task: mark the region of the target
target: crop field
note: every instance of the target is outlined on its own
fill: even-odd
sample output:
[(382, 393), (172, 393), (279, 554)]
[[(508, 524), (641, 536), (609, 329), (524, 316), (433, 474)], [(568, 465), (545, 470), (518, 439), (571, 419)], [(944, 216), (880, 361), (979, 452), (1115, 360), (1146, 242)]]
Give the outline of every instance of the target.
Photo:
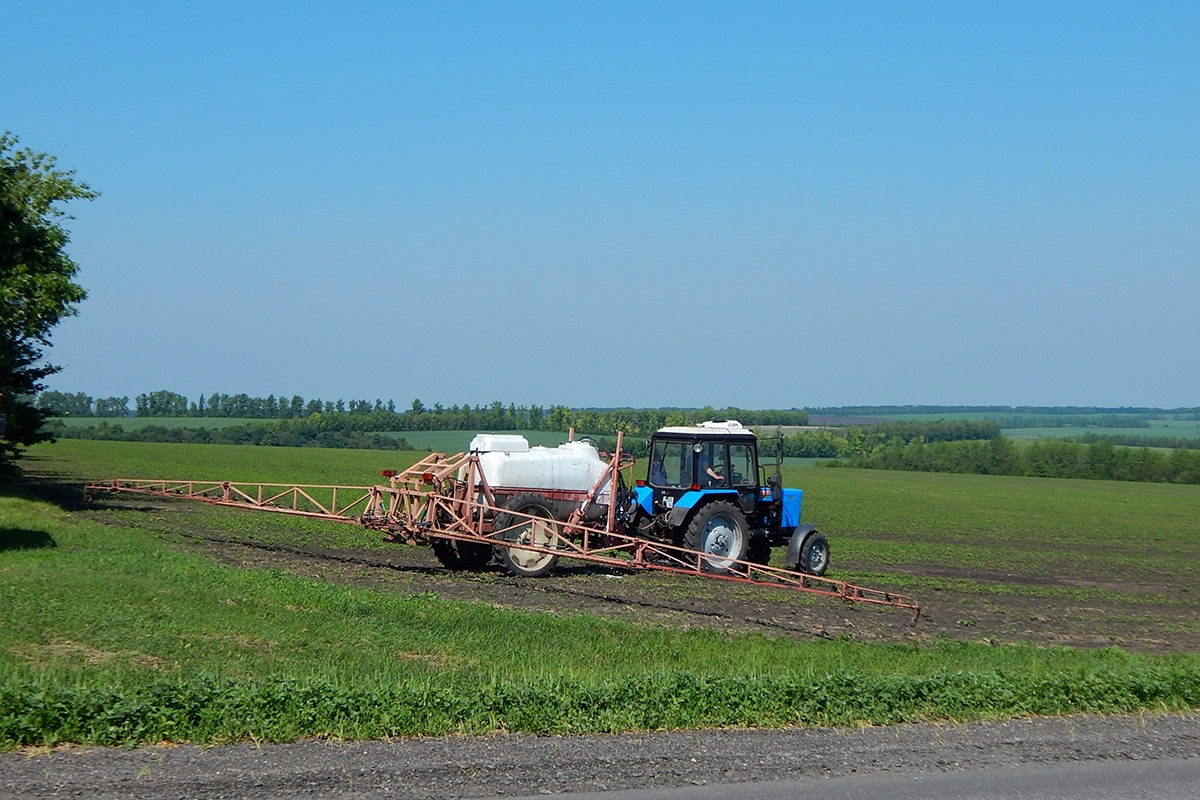
[(844, 725), (1200, 706), (1200, 487), (785, 467), (785, 482), (805, 489), (803, 517), (829, 535), (833, 550), (831, 577), (905, 593), (921, 601), (924, 613), (914, 628), (908, 615), (770, 589), (567, 562), (546, 579), (512, 579), (493, 569), (454, 573), (441, 568), (428, 549), (393, 545), (356, 526), (135, 496), (83, 498), (78, 485), (86, 479), (131, 477), (354, 484), (373, 484), (380, 469), (407, 466), (419, 453), (81, 441), (63, 441), (31, 451), (26, 487), (0, 487), (0, 746), (85, 742), (284, 740), (305, 736), (363, 737), (505, 730), (556, 733), (725, 726)]

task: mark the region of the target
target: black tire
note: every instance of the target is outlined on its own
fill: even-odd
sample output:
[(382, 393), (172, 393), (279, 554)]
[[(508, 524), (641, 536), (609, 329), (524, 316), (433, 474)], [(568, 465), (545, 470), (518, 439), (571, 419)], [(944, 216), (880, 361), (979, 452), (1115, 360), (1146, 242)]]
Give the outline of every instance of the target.
[(733, 561), (746, 560), (749, 546), (749, 529), (742, 511), (737, 506), (725, 501), (713, 501), (701, 508), (694, 516), (688, 526), (684, 538), (684, 547), (709, 554), (699, 562), (704, 571), (720, 574), (727, 574), (737, 568)]
[(468, 542), (439, 538), (432, 538), (431, 545), (435, 555), (443, 566), (452, 570), (480, 570), (487, 566), (493, 555), (493, 548), (487, 544)]
[[(542, 577), (548, 574), (558, 562), (559, 556), (525, 549), (515, 546), (495, 546), (494, 551), (497, 562), (511, 575), (521, 577)], [(558, 538), (555, 526), (542, 525), (537, 521), (502, 512), (496, 515), (493, 525), (493, 530), (504, 531), (501, 535), (504, 540), (518, 544), (535, 542), (544, 547), (555, 547)], [(533, 493), (521, 493), (511, 498), (504, 506), (505, 510), (517, 512), (548, 520), (556, 519), (550, 504), (543, 496)]]
[(830, 549), (828, 541), (825, 536), (813, 530), (804, 541), (801, 547), (799, 560), (796, 566), (797, 571), (816, 576), (823, 576), (828, 568), (830, 557)]
[(766, 537), (761, 536), (752, 539), (748, 551), (747, 560), (760, 565), (769, 565), (771, 554), (771, 547)]

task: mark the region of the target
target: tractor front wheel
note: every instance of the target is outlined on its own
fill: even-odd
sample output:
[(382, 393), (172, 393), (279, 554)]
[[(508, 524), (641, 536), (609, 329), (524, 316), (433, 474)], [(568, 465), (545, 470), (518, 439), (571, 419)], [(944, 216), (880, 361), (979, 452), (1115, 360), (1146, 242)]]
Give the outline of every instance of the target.
[(830, 556), (830, 549), (828, 541), (823, 534), (813, 531), (804, 541), (800, 551), (799, 561), (796, 567), (798, 571), (816, 576), (823, 576), (828, 568)]
[(726, 574), (736, 568), (735, 561), (746, 560), (749, 544), (749, 532), (747, 523), (741, 510), (731, 503), (723, 501), (713, 501), (701, 508), (688, 525), (684, 539), (684, 545), (687, 549), (699, 551), (706, 555), (700, 562), (702, 570), (719, 574)]

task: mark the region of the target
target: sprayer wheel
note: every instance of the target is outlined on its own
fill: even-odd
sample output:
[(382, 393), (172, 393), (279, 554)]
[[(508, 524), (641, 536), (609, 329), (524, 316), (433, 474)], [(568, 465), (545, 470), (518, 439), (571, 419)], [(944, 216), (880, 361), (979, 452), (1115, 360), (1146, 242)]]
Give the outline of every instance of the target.
[(559, 555), (531, 550), (513, 545), (530, 544), (545, 548), (556, 548), (559, 539), (553, 511), (545, 498), (535, 493), (523, 493), (514, 496), (504, 506), (505, 510), (530, 516), (534, 519), (503, 512), (496, 515), (493, 526), (503, 540), (513, 544), (508, 546), (496, 546), (494, 550), (497, 561), (510, 575), (521, 577), (541, 577), (547, 575), (558, 562)]
[(491, 561), (494, 552), (490, 545), (471, 542), (466, 542), (440, 538), (433, 538), (431, 544), (435, 555), (443, 566), (452, 570), (481, 570)]

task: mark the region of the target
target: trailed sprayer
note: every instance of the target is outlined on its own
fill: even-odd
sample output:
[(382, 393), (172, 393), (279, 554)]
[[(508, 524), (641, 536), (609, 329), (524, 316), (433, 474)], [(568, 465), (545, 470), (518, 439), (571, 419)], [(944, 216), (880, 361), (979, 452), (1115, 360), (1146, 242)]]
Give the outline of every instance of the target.
[[(772, 475), (759, 462), (757, 437), (736, 421), (713, 420), (695, 426), (663, 427), (651, 437), (645, 475), (633, 478), (635, 460), (623, 451), (620, 433), (613, 453), (603, 453), (598, 443), (586, 437), (554, 447), (531, 446), (523, 436), (507, 434), (476, 435), (467, 451), (451, 455), (432, 453), (404, 471), (383, 470), (387, 485), (339, 486), (116, 479), (89, 485), (89, 489), (183, 497), (210, 503), (351, 522), (383, 532), (389, 541), (431, 546), (441, 563), (449, 569), (483, 569), (494, 560), (512, 576), (545, 577), (563, 557), (621, 568), (657, 570), (773, 587), (913, 610), (915, 623), (920, 607), (911, 598), (828, 578), (830, 548), (826, 537), (801, 519), (802, 491), (783, 487), (778, 451)], [(787, 547), (782, 567), (769, 564), (775, 547)]]

